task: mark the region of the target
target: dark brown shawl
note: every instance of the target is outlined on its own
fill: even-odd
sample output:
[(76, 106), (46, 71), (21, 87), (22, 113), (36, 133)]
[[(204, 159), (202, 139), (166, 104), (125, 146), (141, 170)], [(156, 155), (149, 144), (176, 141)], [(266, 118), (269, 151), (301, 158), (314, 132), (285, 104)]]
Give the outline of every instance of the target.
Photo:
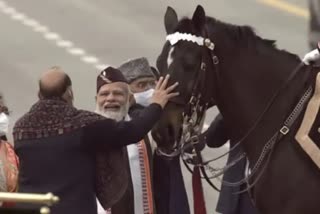
[[(53, 99), (49, 100), (41, 100), (39, 101), (31, 107), (30, 111), (17, 121), (13, 130), (14, 141), (36, 139), (62, 135), (75, 130), (80, 129), (90, 124), (100, 120), (104, 120), (105, 118), (97, 114), (87, 111), (77, 109), (60, 99)], [(96, 155), (96, 191), (97, 197), (102, 205), (105, 209), (109, 208), (121, 198), (125, 191), (128, 185), (128, 176), (129, 174), (127, 170), (128, 161), (126, 157), (125, 148), (121, 149), (99, 149)]]

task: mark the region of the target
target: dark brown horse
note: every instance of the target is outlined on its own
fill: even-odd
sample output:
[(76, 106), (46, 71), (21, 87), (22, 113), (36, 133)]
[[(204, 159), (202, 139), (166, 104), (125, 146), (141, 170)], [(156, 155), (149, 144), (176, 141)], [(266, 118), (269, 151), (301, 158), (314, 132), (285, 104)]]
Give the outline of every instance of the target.
[[(258, 209), (264, 214), (320, 214), (320, 204), (318, 198), (320, 194), (320, 173), (317, 167), (300, 147), (295, 139), (295, 135), (301, 124), (310, 93), (298, 109), (302, 114), (293, 112), (295, 119), (291, 120), (291, 125), (284, 124), (309, 87), (313, 90), (316, 71), (302, 64), (298, 56), (276, 48), (274, 41), (261, 38), (249, 26), (239, 26), (228, 24), (206, 16), (203, 8), (199, 5), (193, 15), (192, 19), (184, 18), (179, 21), (176, 12), (169, 6), (164, 18), (167, 35), (167, 40), (157, 62), (157, 66), (162, 75), (170, 73), (172, 82), (178, 81), (180, 95), (177, 99), (171, 100), (165, 109), (163, 117), (153, 130), (153, 135), (163, 153), (169, 153), (175, 149), (180, 149), (177, 146), (182, 134), (183, 117), (187, 115), (191, 107), (197, 104), (199, 113), (211, 106), (216, 105), (223, 116), (230, 134), (231, 142), (241, 141), (240, 146), (242, 146), (250, 162), (251, 170), (265, 149), (265, 155), (255, 175), (251, 180), (255, 180), (259, 177), (252, 190), (254, 200)], [(314, 124), (310, 135), (314, 141), (319, 142), (320, 136)], [(265, 145), (268, 141), (271, 146), (268, 149)], [(274, 141), (269, 141), (272, 136), (276, 136)], [(203, 38), (211, 39), (204, 42)], [(317, 118), (316, 123), (320, 125)]]

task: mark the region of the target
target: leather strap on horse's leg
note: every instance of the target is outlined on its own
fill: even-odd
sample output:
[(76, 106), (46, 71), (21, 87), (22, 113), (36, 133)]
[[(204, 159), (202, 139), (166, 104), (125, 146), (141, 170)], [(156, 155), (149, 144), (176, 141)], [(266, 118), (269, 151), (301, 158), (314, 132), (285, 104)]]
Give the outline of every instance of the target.
[(195, 166), (194, 169), (192, 177), (193, 192), (194, 208), (194, 214), (206, 214), (206, 210), (204, 196), (202, 184), (201, 179), (200, 171), (199, 166)]

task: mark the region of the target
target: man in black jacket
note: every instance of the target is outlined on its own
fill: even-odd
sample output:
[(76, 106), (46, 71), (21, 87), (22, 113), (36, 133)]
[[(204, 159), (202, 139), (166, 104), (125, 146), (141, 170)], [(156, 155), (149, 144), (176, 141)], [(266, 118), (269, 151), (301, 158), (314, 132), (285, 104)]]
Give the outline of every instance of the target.
[[(177, 84), (167, 87), (168, 77), (159, 81), (152, 99), (152, 104), (137, 118), (128, 122), (123, 121), (117, 122), (94, 113), (76, 109), (73, 105), (73, 95), (70, 78), (57, 66), (44, 73), (39, 82), (39, 101), (31, 107), (30, 111), (17, 121), (14, 127), (13, 133), (15, 141), (15, 150), (20, 159), (19, 192), (26, 193), (44, 193), (51, 192), (60, 197), (60, 202), (52, 207), (52, 214), (67, 214), (71, 213), (84, 214), (97, 214), (96, 194), (102, 205), (108, 209), (114, 201), (114, 195), (109, 195), (113, 193), (120, 198), (122, 190), (113, 188), (122, 186), (127, 175), (125, 168), (118, 172), (115, 168), (111, 167), (110, 162), (105, 162), (109, 155), (113, 155), (123, 147), (130, 144), (135, 143), (145, 136), (159, 118), (163, 108), (171, 97), (177, 96), (177, 93), (172, 93)], [(117, 160), (124, 161), (120, 154)], [(100, 151), (106, 151), (104, 157)], [(115, 75), (111, 78), (121, 78)], [(103, 81), (110, 81), (107, 77)], [(113, 149), (112, 153), (108, 152)]]

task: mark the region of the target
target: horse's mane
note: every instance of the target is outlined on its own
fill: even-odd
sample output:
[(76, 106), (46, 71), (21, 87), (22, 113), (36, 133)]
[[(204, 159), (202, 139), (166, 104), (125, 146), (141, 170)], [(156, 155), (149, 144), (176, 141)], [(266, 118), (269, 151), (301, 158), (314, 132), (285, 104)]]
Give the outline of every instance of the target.
[[(258, 49), (262, 47), (274, 53), (275, 54), (279, 54), (288, 56), (289, 58), (293, 58), (300, 61), (300, 57), (295, 54), (293, 54), (285, 50), (281, 50), (277, 48), (275, 40), (264, 39), (257, 35), (254, 30), (251, 26), (240, 26), (223, 22), (216, 19), (212, 17), (206, 17), (206, 23), (208, 27), (207, 29), (209, 35), (214, 34), (215, 29), (223, 30), (227, 36), (228, 41), (223, 45), (230, 45), (234, 47), (230, 47), (235, 49), (234, 45), (239, 45), (239, 43), (243, 47)], [(183, 32), (188, 32), (193, 34), (199, 36), (199, 32), (195, 27), (192, 21), (188, 18), (184, 16), (179, 22), (176, 28), (176, 31)]]

